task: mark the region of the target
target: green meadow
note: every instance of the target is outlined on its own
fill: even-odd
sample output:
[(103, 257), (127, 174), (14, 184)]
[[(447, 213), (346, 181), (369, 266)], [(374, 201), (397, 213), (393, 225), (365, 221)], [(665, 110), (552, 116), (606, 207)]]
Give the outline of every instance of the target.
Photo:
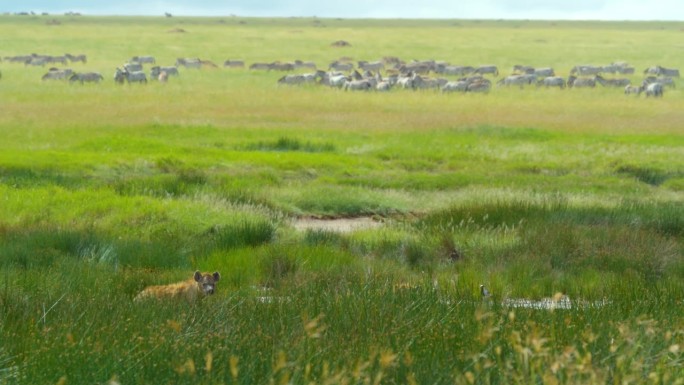
[[(393, 56), (405, 60), (440, 60), (462, 65), (495, 64), (504, 77), (518, 64), (553, 68), (565, 78), (573, 66), (625, 61), (636, 68), (631, 84), (640, 84), (646, 67), (684, 68), (684, 23), (457, 20), (364, 20), (311, 18), (18, 16), (0, 17), (0, 56), (86, 54), (88, 62), (68, 65), (76, 71), (97, 71), (105, 77), (99, 85), (40, 80), (47, 68), (0, 61), (0, 384), (684, 384), (684, 99), (680, 80), (659, 99), (624, 95), (621, 88), (563, 89), (493, 87), (488, 94), (446, 94), (436, 91), (347, 92), (317, 85), (278, 86), (282, 72), (223, 68), (226, 59), (260, 62), (314, 61), (321, 70), (339, 58), (371, 61)], [(166, 84), (114, 84), (114, 70), (135, 55), (153, 55), (159, 65), (173, 65), (179, 57), (197, 57), (217, 63), (218, 68), (183, 69)], [(133, 302), (143, 287), (189, 279), (195, 270), (221, 273), (217, 294), (194, 303), (167, 301)], [(297, 229), (300, 220), (371, 218), (378, 225), (341, 233), (325, 228)], [(491, 297), (481, 298), (480, 284), (491, 290)], [(339, 39), (350, 43), (349, 48), (330, 45)]]

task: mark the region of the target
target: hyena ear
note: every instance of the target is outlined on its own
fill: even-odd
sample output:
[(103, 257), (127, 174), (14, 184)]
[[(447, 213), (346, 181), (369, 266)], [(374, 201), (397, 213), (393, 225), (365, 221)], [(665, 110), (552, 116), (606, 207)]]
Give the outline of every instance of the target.
[(195, 281), (200, 282), (202, 278), (202, 275), (200, 271), (199, 270), (194, 273), (194, 279)]
[(217, 271), (213, 273), (213, 277), (215, 282), (220, 280), (220, 276), (221, 277), (219, 272)]

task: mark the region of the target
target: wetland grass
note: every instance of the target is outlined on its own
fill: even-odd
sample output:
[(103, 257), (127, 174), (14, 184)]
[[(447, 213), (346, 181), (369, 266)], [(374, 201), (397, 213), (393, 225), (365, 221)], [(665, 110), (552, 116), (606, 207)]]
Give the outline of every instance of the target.
[[(145, 384), (150, 383), (406, 383), (530, 384), (683, 383), (684, 213), (684, 119), (680, 89), (667, 90), (663, 100), (631, 98), (613, 90), (494, 89), (487, 95), (445, 95), (435, 92), (350, 93), (323, 87), (277, 87), (279, 73), (224, 69), (185, 71), (165, 84), (115, 85), (111, 79), (114, 69), (133, 55), (155, 55), (160, 65), (172, 64), (177, 57), (200, 57), (220, 64), (226, 57), (260, 61), (314, 60), (321, 67), (343, 55), (358, 60), (376, 60), (383, 56), (442, 60), (471, 65), (495, 63), (503, 73), (517, 64), (554, 67), (562, 75), (576, 64), (627, 60), (639, 70), (655, 63), (680, 68), (681, 23), (317, 19), (77, 17), (55, 16), (62, 24), (48, 27), (40, 17), (0, 16), (1, 55), (87, 53), (90, 61), (73, 69), (101, 71), (104, 83), (80, 86), (39, 80), (46, 69), (0, 62), (0, 355), (0, 384), (73, 383)], [(159, 303), (140, 306), (131, 300), (144, 286), (184, 280), (194, 269), (222, 272), (217, 294), (197, 304)], [(371, 216), (382, 225), (341, 232), (292, 226), (293, 218), (351, 218)], [(506, 305), (555, 297), (566, 294), (572, 306), (550, 310)], [(343, 50), (329, 45), (343, 36), (353, 44)], [(485, 283), (493, 295), (483, 301), (478, 285)], [(186, 34), (167, 32), (182, 27)]]

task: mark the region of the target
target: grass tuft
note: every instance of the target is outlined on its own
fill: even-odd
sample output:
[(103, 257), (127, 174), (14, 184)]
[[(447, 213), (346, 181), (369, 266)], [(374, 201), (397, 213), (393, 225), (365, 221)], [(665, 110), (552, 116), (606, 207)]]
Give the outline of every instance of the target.
[(314, 153), (325, 152), (335, 152), (335, 146), (331, 143), (313, 143), (309, 141), (303, 142), (298, 139), (285, 137), (280, 137), (277, 141), (271, 142), (260, 141), (246, 145), (246, 149), (250, 151), (278, 151), (282, 152), (287, 151), (297, 151)]

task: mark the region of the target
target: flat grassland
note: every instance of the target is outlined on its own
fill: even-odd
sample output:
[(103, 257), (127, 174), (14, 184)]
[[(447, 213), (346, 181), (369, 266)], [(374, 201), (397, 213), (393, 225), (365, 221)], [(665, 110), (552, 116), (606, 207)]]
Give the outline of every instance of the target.
[[(631, 83), (639, 85), (648, 66), (684, 68), (684, 23), (437, 20), (260, 19), (233, 17), (188, 18), (0, 16), (0, 56), (86, 54), (88, 62), (68, 65), (76, 71), (98, 71), (105, 77), (99, 85), (40, 80), (47, 68), (0, 61), (0, 384), (73, 383), (172, 384), (265, 383), (491, 383), (506, 384), (683, 383), (684, 369), (684, 96), (679, 88), (666, 88), (663, 99), (630, 96), (615, 88), (563, 89), (493, 87), (489, 94), (443, 94), (437, 91), (347, 92), (322, 86), (278, 86), (282, 72), (222, 68), (223, 60), (238, 59), (247, 63), (304, 60), (323, 68), (340, 57), (372, 61), (387, 57), (440, 60), (463, 65), (496, 64), (504, 77), (517, 64), (553, 68), (565, 78), (574, 65), (626, 61), (637, 69)], [(188, 279), (195, 269), (222, 272), (217, 294), (198, 303), (135, 303), (131, 300), (144, 286)], [(216, 63), (218, 68), (184, 69), (167, 83), (114, 84), (114, 70), (135, 55), (153, 55), (159, 65), (172, 65), (179, 57), (196, 57)], [(296, 230), (296, 219), (371, 217), (383, 225), (344, 233), (323, 229)], [(555, 296), (556, 310), (536, 305)], [(480, 283), (492, 290), (491, 298), (480, 298)], [(348, 41), (351, 47), (331, 47), (338, 39)]]

